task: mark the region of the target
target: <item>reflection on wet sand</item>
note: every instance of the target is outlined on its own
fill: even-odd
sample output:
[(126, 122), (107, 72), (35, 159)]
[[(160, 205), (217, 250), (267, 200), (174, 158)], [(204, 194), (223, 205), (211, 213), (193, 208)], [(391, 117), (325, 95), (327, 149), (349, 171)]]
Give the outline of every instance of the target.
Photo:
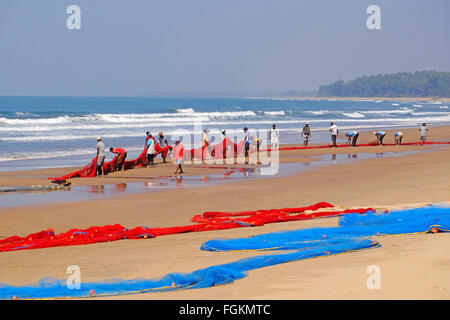
[[(393, 153), (369, 153), (335, 154), (327, 155), (312, 157), (313, 161), (286, 163), (280, 163), (277, 171), (272, 175), (263, 172), (268, 169), (264, 166), (238, 166), (220, 167), (216, 166), (210, 168), (225, 169), (223, 173), (213, 173), (204, 175), (190, 176), (167, 176), (139, 177), (127, 178), (127, 183), (111, 184), (88, 186), (75, 186), (71, 188), (70, 192), (57, 193), (53, 192), (35, 194), (31, 195), (25, 192), (11, 192), (1, 195), (0, 207), (9, 207), (59, 202), (74, 201), (94, 199), (101, 197), (113, 196), (119, 194), (128, 194), (152, 191), (165, 190), (173, 188), (191, 188), (205, 186), (211, 186), (217, 184), (245, 179), (287, 176), (297, 172), (303, 168), (313, 169), (315, 167), (329, 163), (336, 164), (345, 163), (359, 159), (372, 159), (380, 157), (385, 157), (411, 154), (416, 152)], [(129, 182), (132, 178), (137, 179), (145, 180), (145, 182)], [(309, 160), (309, 157), (301, 157)]]

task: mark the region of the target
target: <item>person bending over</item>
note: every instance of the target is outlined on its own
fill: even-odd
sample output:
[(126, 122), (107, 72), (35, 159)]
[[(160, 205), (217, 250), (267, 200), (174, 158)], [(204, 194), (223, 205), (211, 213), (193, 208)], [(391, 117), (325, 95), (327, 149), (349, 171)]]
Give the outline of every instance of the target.
[(111, 147), (110, 150), (111, 153), (117, 154), (117, 159), (114, 164), (113, 171), (121, 170), (124, 171), (125, 169), (125, 159), (127, 155), (127, 151), (125, 149), (121, 148), (115, 148)]
[(394, 134), (394, 140), (396, 145), (400, 145), (402, 142), (403, 137), (403, 133), (399, 131)]
[(376, 136), (378, 144), (384, 145), (383, 144), (383, 140), (386, 135), (386, 132), (382, 131), (375, 131), (372, 133)]
[(357, 131), (351, 131), (346, 133), (347, 140), (347, 144), (350, 145), (350, 144), (354, 147), (356, 147), (357, 140), (359, 136), (359, 132)]

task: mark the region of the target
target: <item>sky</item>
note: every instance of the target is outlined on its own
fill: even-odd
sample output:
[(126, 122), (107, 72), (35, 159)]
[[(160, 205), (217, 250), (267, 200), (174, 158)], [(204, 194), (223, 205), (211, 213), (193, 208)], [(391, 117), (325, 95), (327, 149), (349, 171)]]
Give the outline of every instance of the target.
[[(292, 90), (316, 90), (319, 85), (331, 83), (339, 79), (350, 80), (358, 76), (405, 71), (427, 70), (450, 71), (450, 36), (450, 0), (181, 0), (0, 0), (0, 95), (63, 96), (131, 96), (169, 92), (194, 93), (231, 92), (274, 92)], [(369, 30), (365, 22), (370, 15), (366, 12), (368, 5), (379, 5), (381, 12), (381, 29)], [(81, 11), (81, 29), (67, 29), (66, 21), (70, 15), (65, 11), (69, 5), (78, 5)]]

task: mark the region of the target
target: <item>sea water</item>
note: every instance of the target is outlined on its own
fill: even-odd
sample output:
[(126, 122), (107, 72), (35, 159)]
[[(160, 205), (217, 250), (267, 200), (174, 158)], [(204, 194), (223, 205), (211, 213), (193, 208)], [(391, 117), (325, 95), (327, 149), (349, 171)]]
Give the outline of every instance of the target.
[[(203, 128), (209, 129), (212, 143), (220, 142), (220, 131), (225, 128), (228, 136), (233, 136), (236, 140), (243, 139), (243, 127), (248, 127), (251, 134), (257, 136), (266, 135), (274, 123), (280, 129), (280, 143), (302, 143), (300, 132), (305, 123), (309, 123), (312, 130), (311, 143), (328, 143), (330, 139), (328, 129), (332, 120), (344, 134), (345, 130), (356, 129), (360, 130), (376, 128), (382, 129), (400, 127), (413, 127), (425, 122), (432, 125), (450, 123), (450, 111), (445, 103), (437, 102), (363, 100), (356, 101), (334, 100), (302, 100), (247, 98), (183, 98), (105, 97), (8, 97), (0, 97), (0, 171), (44, 168), (58, 166), (81, 166), (88, 163), (96, 154), (96, 137), (101, 136), (106, 147), (122, 147), (128, 150), (128, 158), (136, 158), (144, 148), (145, 134), (148, 130), (156, 136), (161, 130), (171, 142), (190, 134), (197, 140), (184, 141), (185, 147), (198, 146)], [(106, 161), (110, 160), (114, 154), (108, 154)]]

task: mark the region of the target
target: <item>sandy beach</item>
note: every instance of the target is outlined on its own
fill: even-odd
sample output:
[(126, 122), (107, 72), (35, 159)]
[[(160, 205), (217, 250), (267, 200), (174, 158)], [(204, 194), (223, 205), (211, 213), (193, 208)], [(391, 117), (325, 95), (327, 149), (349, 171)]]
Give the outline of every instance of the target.
[[(59, 202), (29, 206), (0, 207), (0, 238), (16, 235), (20, 236), (50, 228), (57, 233), (71, 229), (118, 223), (128, 227), (144, 225), (154, 227), (189, 225), (191, 217), (206, 211), (235, 211), (304, 206), (324, 201), (343, 208), (373, 207), (379, 209), (410, 207), (449, 201), (450, 149), (449, 145), (423, 146), (385, 146), (280, 151), (280, 163), (296, 166), (288, 175), (232, 181), (203, 186), (173, 188), (168, 190), (119, 194), (106, 198)], [(256, 270), (249, 273), (248, 277), (230, 284), (209, 288), (111, 297), (115, 299), (450, 299), (450, 234), (433, 234), (376, 237), (382, 247), (358, 252), (288, 263)], [(66, 270), (69, 265), (79, 265), (82, 272), (82, 281), (97, 281), (113, 278), (133, 279), (138, 277), (149, 278), (159, 277), (171, 272), (188, 272), (258, 254), (246, 252), (208, 252), (200, 250), (201, 244), (210, 239), (243, 237), (280, 230), (291, 230), (316, 226), (337, 226), (337, 218), (269, 224), (261, 227), (171, 235), (144, 240), (128, 240), (86, 245), (0, 253), (0, 283), (22, 285), (35, 282), (44, 277), (67, 278)], [(174, 170), (174, 163), (162, 164), (159, 158), (156, 166), (113, 173), (103, 178), (78, 178), (70, 180), (74, 186), (100, 186), (149, 181), (152, 177), (170, 176)], [(55, 168), (38, 170), (0, 173), (0, 186), (22, 186), (51, 183), (48, 177), (67, 174), (74, 168)], [(366, 286), (368, 265), (379, 265), (382, 271), (382, 290), (369, 290)], [(186, 165), (184, 177), (194, 177), (225, 173), (227, 168), (219, 169)], [(428, 136), (428, 141), (450, 141), (450, 126), (432, 127)], [(404, 128), (404, 142), (416, 142), (419, 137), (418, 128)], [(372, 132), (361, 132), (358, 143), (367, 143), (374, 140)], [(392, 143), (393, 133), (398, 130), (387, 130), (386, 143)], [(333, 162), (336, 155), (346, 157), (352, 161)], [(305, 169), (305, 163), (323, 162), (320, 165)]]

